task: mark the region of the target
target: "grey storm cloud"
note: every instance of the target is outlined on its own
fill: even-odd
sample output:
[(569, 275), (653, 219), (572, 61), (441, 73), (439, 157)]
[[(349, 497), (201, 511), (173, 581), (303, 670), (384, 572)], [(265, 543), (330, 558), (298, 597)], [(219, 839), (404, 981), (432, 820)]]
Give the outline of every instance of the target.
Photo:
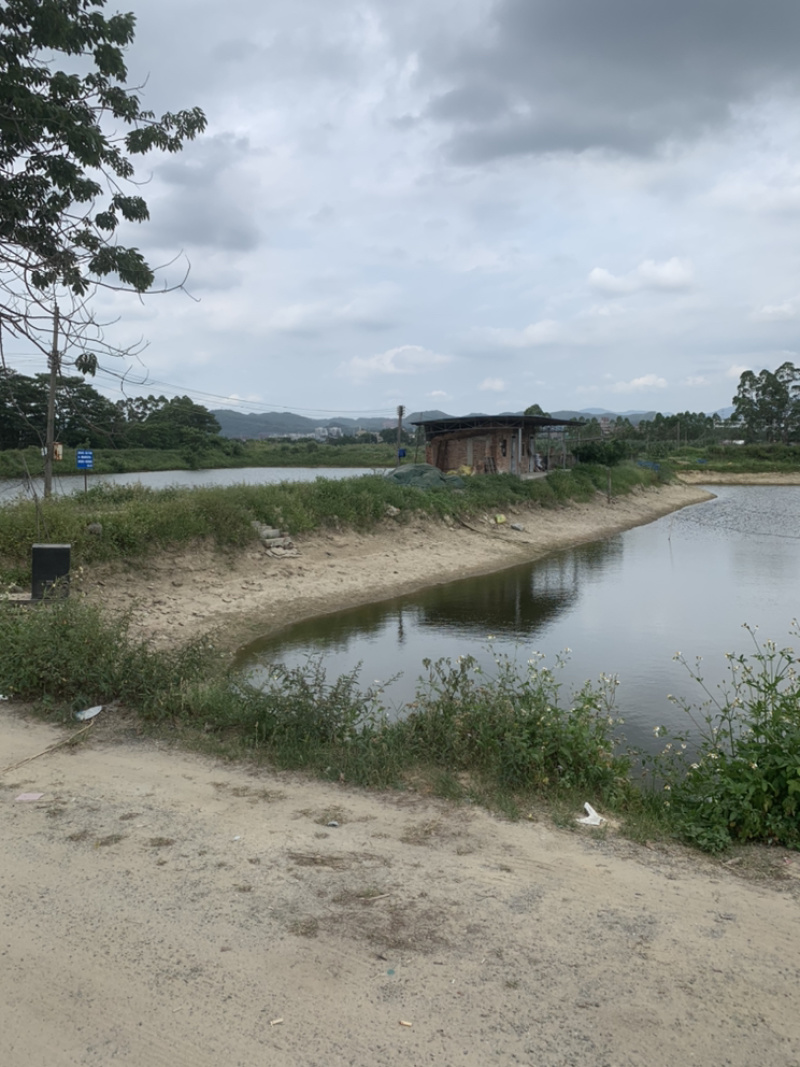
[(247, 198), (236, 194), (242, 180), (240, 168), (253, 155), (247, 138), (222, 134), (202, 138), (195, 144), (187, 147), (180, 156), (168, 158), (156, 171), (156, 176), (166, 188), (154, 214), (160, 241), (238, 252), (252, 251), (261, 243), (262, 237), (256, 218), (257, 204), (248, 203)]
[[(669, 4), (633, 0), (499, 0), (481, 34), (449, 46), (444, 43), (423, 51), (420, 77), (433, 91), (425, 117), (452, 126), (447, 151), (456, 161), (473, 162), (517, 154), (608, 149), (627, 154), (649, 154), (665, 141), (690, 139), (728, 120), (733, 106), (746, 103), (774, 89), (793, 92), (798, 88), (797, 51), (800, 40), (800, 6), (793, 0), (672, 0)], [(432, 89), (450, 81), (448, 89)]]

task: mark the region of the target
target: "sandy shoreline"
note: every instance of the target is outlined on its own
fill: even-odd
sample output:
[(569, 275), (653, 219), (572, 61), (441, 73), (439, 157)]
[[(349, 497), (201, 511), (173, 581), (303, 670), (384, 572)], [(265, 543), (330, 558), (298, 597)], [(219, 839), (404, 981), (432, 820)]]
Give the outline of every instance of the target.
[(770, 485), (774, 486), (789, 485), (800, 485), (800, 471), (782, 472), (757, 472), (743, 473), (712, 471), (681, 470), (678, 476), (683, 483), (693, 485)]
[[(131, 611), (135, 631), (161, 645), (179, 643), (211, 631), (222, 645), (232, 648), (255, 636), (265, 635), (301, 619), (422, 589), (431, 585), (506, 568), (579, 543), (600, 539), (659, 517), (690, 504), (710, 499), (710, 494), (696, 486), (674, 485), (637, 491), (609, 502), (600, 493), (594, 502), (549, 509), (538, 507), (508, 509), (506, 524), (498, 526), (488, 515), (470, 522), (469, 527), (411, 517), (406, 521), (386, 520), (373, 532), (361, 534), (350, 530), (297, 538), (297, 558), (274, 559), (259, 545), (240, 553), (224, 555), (202, 545), (179, 553), (163, 553), (127, 567), (94, 567), (72, 580), (75, 593), (114, 612)], [(523, 525), (523, 532), (510, 529), (511, 521)]]

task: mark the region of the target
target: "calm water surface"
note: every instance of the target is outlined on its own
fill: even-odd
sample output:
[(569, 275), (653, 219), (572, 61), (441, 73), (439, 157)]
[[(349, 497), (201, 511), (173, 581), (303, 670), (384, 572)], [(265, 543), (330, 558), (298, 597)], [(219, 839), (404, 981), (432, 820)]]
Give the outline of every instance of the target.
[[(156, 490), (173, 486), (191, 487), (222, 486), (242, 484), (275, 484), (281, 482), (314, 481), (317, 477), (339, 479), (373, 473), (371, 468), (326, 468), (279, 467), (275, 468), (248, 468), (183, 471), (138, 472), (123, 474), (88, 474), (88, 487), (102, 483), (112, 485), (140, 484)], [(54, 477), (53, 488), (54, 494), (69, 495), (84, 491), (84, 478), (82, 474)], [(0, 503), (12, 500), (21, 495), (29, 495), (27, 488), (19, 479), (13, 480), (0, 479)], [(40, 497), (43, 492), (42, 479), (33, 479), (33, 486)]]
[(298, 625), (242, 650), (240, 660), (258, 679), (272, 661), (300, 664), (311, 654), (322, 654), (331, 678), (360, 664), (365, 684), (403, 672), (386, 693), (397, 706), (412, 698), (423, 660), (471, 654), (490, 667), (493, 649), (526, 661), (535, 652), (544, 653), (550, 665), (561, 650), (572, 649), (562, 678), (571, 687), (604, 673), (618, 675), (617, 705), (628, 741), (652, 749), (654, 726), (663, 723), (683, 730), (687, 718), (666, 699), (668, 693), (700, 698), (699, 690), (672, 657), (678, 650), (691, 660), (702, 655), (704, 677), (712, 687), (724, 677), (726, 651), (748, 651), (752, 645), (742, 623), (759, 626), (759, 635), (788, 645), (791, 622), (800, 612), (800, 487), (752, 487), (712, 487), (718, 498), (608, 539), (555, 554), (546, 559), (489, 576), (442, 585), (414, 595), (346, 611)]

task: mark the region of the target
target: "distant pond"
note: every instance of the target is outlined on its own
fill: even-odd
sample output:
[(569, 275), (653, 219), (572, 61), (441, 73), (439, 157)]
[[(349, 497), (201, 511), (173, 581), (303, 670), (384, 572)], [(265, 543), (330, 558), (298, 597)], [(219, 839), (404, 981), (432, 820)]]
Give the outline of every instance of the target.
[[(156, 490), (174, 486), (193, 487), (224, 486), (242, 484), (255, 485), (313, 481), (317, 478), (341, 479), (374, 473), (371, 468), (295, 467), (252, 467), (197, 470), (193, 471), (180, 470), (110, 474), (96, 474), (89, 472), (87, 480), (90, 487), (98, 484), (119, 485), (140, 484)], [(84, 491), (84, 474), (63, 475), (56, 472), (53, 485), (54, 495), (70, 495)], [(8, 502), (22, 495), (30, 495), (27, 486), (21, 479), (0, 479), (0, 503)], [(38, 495), (42, 496), (43, 484), (41, 479), (33, 479), (33, 486)]]
[(624, 733), (632, 744), (653, 749), (653, 728), (660, 723), (684, 730), (687, 717), (666, 699), (671, 692), (699, 702), (703, 695), (672, 656), (679, 650), (690, 660), (703, 656), (703, 675), (712, 688), (725, 675), (725, 652), (750, 652), (753, 643), (741, 624), (759, 626), (759, 636), (787, 645), (792, 621), (800, 612), (800, 487), (734, 486), (713, 488), (717, 499), (687, 508), (642, 527), (495, 574), (436, 586), (423, 592), (341, 612), (299, 624), (241, 650), (238, 661), (257, 680), (274, 661), (298, 665), (310, 655), (322, 655), (330, 678), (362, 664), (361, 677), (365, 684), (403, 672), (386, 693), (397, 707), (412, 699), (423, 660), (469, 654), (490, 668), (494, 651), (506, 653), (524, 664), (534, 652), (544, 653), (550, 666), (563, 649), (572, 649), (562, 677), (567, 686), (578, 686), (602, 673), (618, 675), (617, 710), (626, 722)]

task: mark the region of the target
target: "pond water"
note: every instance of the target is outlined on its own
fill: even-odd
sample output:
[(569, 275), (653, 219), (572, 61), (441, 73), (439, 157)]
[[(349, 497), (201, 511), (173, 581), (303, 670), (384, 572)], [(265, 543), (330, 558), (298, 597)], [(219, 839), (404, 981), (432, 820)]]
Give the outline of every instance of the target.
[(550, 666), (563, 649), (572, 649), (561, 677), (570, 688), (605, 673), (618, 675), (617, 712), (625, 719), (624, 734), (632, 744), (653, 750), (653, 728), (660, 723), (681, 731), (689, 725), (685, 714), (666, 698), (671, 693), (699, 702), (703, 694), (672, 656), (679, 651), (690, 661), (703, 656), (703, 676), (712, 689), (726, 674), (725, 652), (750, 652), (753, 643), (742, 625), (758, 626), (758, 638), (773, 638), (780, 646), (791, 644), (791, 622), (800, 612), (800, 487), (713, 487), (716, 498), (607, 539), (553, 554), (545, 559), (488, 576), (441, 585), (413, 595), (345, 611), (300, 624), (241, 650), (239, 661), (257, 681), (274, 661), (298, 666), (310, 655), (323, 655), (329, 679), (362, 663), (361, 678), (366, 685), (402, 672), (386, 693), (397, 708), (412, 698), (423, 660), (469, 654), (489, 668), (497, 651), (525, 662), (534, 652), (544, 653)]
[[(173, 486), (192, 487), (221, 486), (243, 484), (276, 484), (280, 482), (314, 481), (317, 477), (339, 479), (373, 473), (371, 468), (256, 467), (255, 468), (213, 469), (191, 471), (179, 470), (117, 474), (100, 474), (88, 473), (88, 487), (100, 484), (119, 485), (140, 484), (156, 490)], [(59, 495), (70, 495), (84, 491), (84, 477), (81, 473), (54, 477), (53, 492)], [(0, 502), (8, 502), (22, 495), (30, 495), (28, 487), (21, 479), (0, 479)], [(42, 479), (33, 479), (32, 484), (39, 497), (44, 493)]]

